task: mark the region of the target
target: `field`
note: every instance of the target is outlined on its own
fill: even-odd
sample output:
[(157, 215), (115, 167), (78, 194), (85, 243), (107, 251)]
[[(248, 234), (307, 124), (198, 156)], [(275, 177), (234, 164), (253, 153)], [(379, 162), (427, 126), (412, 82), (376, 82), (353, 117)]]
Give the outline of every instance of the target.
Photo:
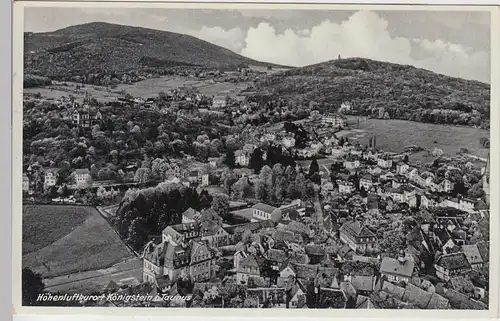
[[(346, 135), (353, 142), (357, 141), (363, 144), (368, 144), (371, 134), (376, 135), (376, 147), (386, 151), (397, 152), (402, 152), (405, 146), (412, 145), (417, 145), (427, 150), (431, 151), (435, 148), (441, 149), (447, 156), (455, 156), (460, 150), (460, 148), (467, 148), (470, 154), (485, 158), (488, 156), (488, 149), (482, 147), (479, 143), (480, 137), (489, 137), (489, 131), (476, 128), (434, 124), (421, 123), (399, 120), (360, 119), (359, 129), (355, 128), (357, 123), (357, 117), (348, 117), (348, 121), (353, 130), (339, 132), (339, 135)], [(416, 161), (427, 162), (434, 158), (425, 151), (412, 155), (411, 160)]]
[(133, 253), (129, 250), (115, 232), (94, 208), (69, 206), (23, 206), (23, 249), (26, 247), (23, 257), (23, 267), (28, 267), (41, 274), (45, 278), (53, 277), (67, 274), (105, 268), (123, 260), (134, 257)]
[(181, 86), (192, 86), (197, 88), (204, 95), (210, 96), (226, 94), (232, 97), (238, 96), (241, 91), (247, 87), (247, 83), (231, 83), (227, 82), (215, 83), (209, 83), (208, 81), (196, 80), (187, 77), (175, 76), (162, 76), (162, 77), (146, 79), (132, 84), (120, 84), (112, 89), (107, 87), (82, 84), (66, 81), (64, 87), (61, 82), (55, 82), (51, 86), (31, 88), (25, 88), (23, 93), (28, 93), (35, 94), (40, 93), (42, 97), (49, 99), (57, 99), (63, 96), (68, 97), (70, 94), (81, 100), (86, 90), (93, 98), (103, 102), (114, 100), (125, 95), (126, 92), (134, 97), (140, 97), (144, 98), (157, 97), (159, 92), (165, 92)]

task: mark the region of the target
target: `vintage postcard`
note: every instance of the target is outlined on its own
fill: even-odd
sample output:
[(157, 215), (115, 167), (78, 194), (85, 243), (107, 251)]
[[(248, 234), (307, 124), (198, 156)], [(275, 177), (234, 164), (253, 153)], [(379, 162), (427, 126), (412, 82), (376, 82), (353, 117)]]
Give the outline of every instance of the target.
[(498, 310), (498, 181), (493, 179), (498, 172), (499, 11), (492, 7), (260, 4), (15, 2), (14, 33), (14, 204), (14, 300), (16, 313), (52, 314), (103, 313), (171, 315), (210, 315), (223, 308), (225, 315), (270, 316), (394, 316), (412, 315), (494, 317)]

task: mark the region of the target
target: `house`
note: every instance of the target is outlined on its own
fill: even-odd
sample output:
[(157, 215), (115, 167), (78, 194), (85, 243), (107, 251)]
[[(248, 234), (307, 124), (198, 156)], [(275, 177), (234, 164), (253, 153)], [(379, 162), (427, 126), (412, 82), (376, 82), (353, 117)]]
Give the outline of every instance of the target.
[(233, 265), (235, 270), (238, 270), (240, 266), (240, 262), (245, 258), (249, 256), (248, 255), (245, 251), (239, 250), (238, 252), (237, 250), (233, 256)]
[(208, 173), (204, 173), (202, 174), (201, 175), (201, 186), (206, 186), (210, 185), (210, 175)]
[(427, 194), (423, 194), (420, 199), (421, 199), (420, 207), (425, 209), (434, 207), (435, 206), (438, 204), (437, 202), (431, 195)]
[(239, 165), (240, 166), (247, 167), (249, 164), (249, 159), (248, 152), (243, 150), (239, 150), (235, 151), (235, 164)]
[(484, 264), (484, 262), (479, 249), (477, 245), (475, 244), (473, 245), (462, 245), (462, 251), (465, 255), (472, 269), (477, 269), (481, 268)]
[(143, 280), (146, 282), (154, 283), (157, 276), (167, 276), (170, 280), (174, 281), (181, 277), (187, 277), (195, 281), (209, 280), (213, 274), (214, 258), (212, 250), (206, 245), (194, 240), (188, 242), (181, 245), (171, 242), (163, 242), (157, 245), (152, 242), (147, 244), (143, 253)]
[(336, 129), (340, 129), (346, 127), (347, 125), (347, 120), (345, 116), (338, 114), (327, 114), (322, 116), (321, 120), (322, 124), (326, 126), (330, 126)]
[(290, 148), (295, 146), (295, 138), (291, 136), (287, 136), (282, 139), (282, 143), (285, 148)]
[(437, 277), (445, 281), (449, 281), (451, 277), (463, 274), (468, 272), (471, 270), (471, 266), (467, 259), (466, 255), (462, 252), (457, 252), (459, 253), (445, 254), (440, 256), (436, 261), (434, 265), (436, 272)]
[(377, 165), (382, 168), (391, 168), (393, 164), (392, 158), (386, 154), (381, 157), (380, 156), (377, 160)]
[(209, 157), (208, 160), (210, 166), (214, 168), (218, 165), (217, 164), (218, 158), (216, 157)]
[(451, 192), (454, 188), (454, 184), (450, 181), (448, 179), (444, 179), (438, 186), (438, 190), (441, 192), (447, 193)]
[(411, 167), (407, 164), (401, 162), (396, 165), (396, 174), (403, 175), (407, 174), (410, 168)]
[(190, 223), (182, 224), (184, 223), (173, 225), (167, 226), (162, 232), (162, 242), (168, 242), (176, 244), (176, 245), (185, 243), (192, 239), (200, 237), (201, 231), (200, 223), (196, 222), (194, 223)]
[(411, 279), (414, 271), (414, 262), (406, 258), (404, 253), (400, 253), (398, 260), (390, 257), (384, 257), (381, 262), (380, 271), (381, 275), (386, 276), (388, 281), (397, 283), (402, 281), (407, 282)]
[(271, 220), (272, 214), (277, 208), (273, 206), (262, 203), (256, 203), (252, 208), (252, 215), (253, 219), (258, 220)]
[(340, 231), (340, 240), (345, 243), (354, 251), (362, 253), (368, 252), (374, 250), (376, 246), (377, 239), (376, 235), (360, 222), (358, 221), (352, 221), (350, 222), (346, 222), (341, 226)]
[(236, 272), (236, 283), (243, 285), (248, 284), (249, 277), (260, 277), (260, 268), (256, 258), (252, 255), (244, 258), (239, 262), (239, 266)]
[(339, 110), (339, 112), (343, 113), (346, 112), (350, 112), (352, 108), (352, 106), (350, 102), (343, 102), (340, 107)]
[(373, 178), (371, 175), (367, 174), (361, 178), (359, 184), (360, 182), (360, 187), (363, 187), (366, 191), (370, 190), (373, 185)]
[(306, 302), (306, 289), (304, 285), (299, 281), (296, 281), (295, 278), (291, 278), (290, 282), (293, 282), (290, 289), (287, 294), (287, 296), (289, 299), (287, 303), (287, 307), (290, 308), (303, 308)]
[(360, 162), (358, 158), (354, 156), (350, 156), (345, 159), (343, 165), (345, 169), (352, 170), (357, 168), (360, 166)]
[(23, 173), (23, 183), (22, 181), (23, 190), (24, 192), (28, 192), (30, 188), (30, 181), (28, 176), (26, 175), (28, 174)]
[(227, 103), (227, 98), (224, 96), (215, 96), (213, 99), (212, 104), (212, 108), (222, 108), (226, 107)]
[(355, 187), (353, 183), (349, 181), (343, 180), (337, 180), (337, 184), (339, 189), (339, 193), (344, 194), (349, 194), (354, 192), (355, 191)]
[(57, 175), (57, 169), (48, 169), (45, 171), (44, 182), (44, 187), (47, 188), (51, 187), (56, 185)]
[(193, 223), (198, 222), (200, 221), (201, 213), (197, 211), (192, 208), (190, 208), (183, 212), (182, 217), (182, 223)]
[(86, 128), (90, 128), (99, 121), (103, 119), (102, 113), (98, 110), (92, 109), (90, 106), (90, 96), (86, 93), (83, 101), (83, 105), (81, 107), (75, 102), (73, 105), (73, 110), (71, 115), (72, 123), (76, 126)]
[(76, 169), (74, 172), (75, 181), (77, 186), (80, 187), (84, 187), (88, 185), (91, 181), (91, 177), (90, 172), (88, 169)]

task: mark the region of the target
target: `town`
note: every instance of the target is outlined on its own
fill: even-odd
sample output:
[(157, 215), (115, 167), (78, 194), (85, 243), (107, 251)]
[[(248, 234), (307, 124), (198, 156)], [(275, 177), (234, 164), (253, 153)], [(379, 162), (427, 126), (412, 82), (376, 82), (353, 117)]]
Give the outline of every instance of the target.
[[(94, 206), (142, 261), (142, 277), (131, 285), (121, 286), (115, 281), (104, 284), (106, 293), (190, 297), (185, 301), (111, 302), (105, 299), (85, 305), (114, 306), (285, 308), (426, 309), (488, 309), (489, 255), (489, 161), (482, 163), (463, 154), (448, 156), (437, 148), (428, 152), (434, 161), (426, 163), (413, 161), (414, 153), (422, 150), (421, 146), (407, 146), (404, 151), (381, 150), (377, 142), (385, 138), (370, 134), (361, 142), (350, 136), (363, 120), (353, 103), (346, 101), (335, 107), (308, 102), (307, 107), (274, 97), (256, 96), (249, 90), (236, 94), (225, 92), (210, 96), (199, 92), (196, 87), (183, 86), (147, 99), (129, 96), (102, 103), (85, 92), (82, 98), (62, 97), (51, 101), (25, 93), (25, 111), (32, 120), (25, 122), (25, 164), (23, 178), (24, 203), (28, 206), (44, 204)], [(252, 70), (242, 69), (226, 77), (251, 77)], [(56, 138), (65, 136), (72, 139), (61, 146)], [(46, 124), (40, 121), (38, 113), (45, 113)], [(348, 122), (348, 117), (356, 117), (357, 123)], [(388, 118), (381, 108), (380, 119)]]

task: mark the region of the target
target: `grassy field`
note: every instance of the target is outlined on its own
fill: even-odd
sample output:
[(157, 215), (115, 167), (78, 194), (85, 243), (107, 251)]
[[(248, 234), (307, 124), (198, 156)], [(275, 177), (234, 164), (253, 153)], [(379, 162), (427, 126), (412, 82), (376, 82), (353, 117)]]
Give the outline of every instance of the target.
[[(351, 141), (356, 141), (364, 144), (368, 144), (369, 139), (372, 134), (376, 135), (377, 148), (393, 152), (402, 152), (405, 146), (412, 145), (417, 145), (427, 150), (431, 150), (435, 148), (440, 148), (447, 156), (454, 156), (463, 148), (468, 149), (470, 154), (482, 157), (487, 157), (488, 153), (488, 149), (483, 148), (479, 143), (480, 137), (489, 137), (489, 131), (481, 129), (466, 127), (460, 127), (445, 125), (421, 123), (399, 120), (388, 120), (368, 119), (365, 121), (360, 120), (360, 124), (359, 129), (355, 129), (348, 131), (344, 131), (340, 134), (348, 136)], [(426, 162), (434, 158), (426, 152), (420, 152), (413, 155), (411, 159)], [(351, 126), (356, 127), (356, 121), (357, 117), (348, 117), (348, 121)]]
[[(23, 256), (23, 267), (29, 267), (33, 270), (42, 274), (44, 278), (109, 267), (118, 262), (134, 256), (108, 224), (95, 209), (91, 208), (68, 206), (24, 206), (23, 211), (23, 249), (28, 243), (32, 250)], [(41, 226), (46, 232), (41, 233)], [(50, 237), (45, 234), (50, 233)]]
[(227, 82), (217, 83), (209, 83), (208, 81), (194, 80), (187, 77), (173, 76), (162, 76), (162, 77), (146, 79), (133, 84), (120, 84), (112, 89), (107, 87), (90, 85), (84, 85), (72, 82), (65, 82), (65, 86), (60, 83), (54, 82), (54, 85), (45, 87), (28, 88), (24, 89), (24, 93), (28, 93), (35, 94), (40, 93), (42, 97), (50, 99), (57, 99), (62, 96), (69, 97), (70, 93), (78, 99), (82, 99), (86, 90), (93, 98), (103, 102), (114, 100), (123, 96), (124, 92), (136, 97), (148, 98), (158, 96), (158, 92), (165, 92), (181, 86), (192, 86), (198, 88), (201, 93), (209, 96), (226, 94), (232, 97), (236, 96), (249, 85), (245, 83), (231, 83)]

